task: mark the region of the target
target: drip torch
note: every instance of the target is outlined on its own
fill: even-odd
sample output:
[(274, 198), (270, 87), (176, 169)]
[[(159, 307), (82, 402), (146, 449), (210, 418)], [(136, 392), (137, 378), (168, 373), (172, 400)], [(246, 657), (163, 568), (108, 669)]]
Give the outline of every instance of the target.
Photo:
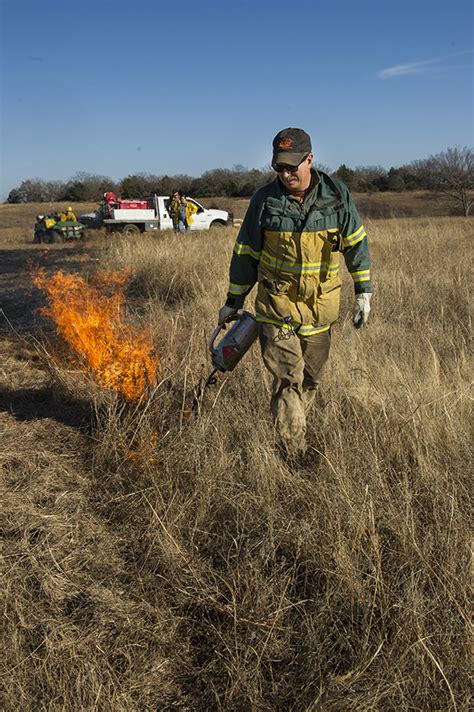
[[(209, 342), (209, 346), (212, 364), (214, 369), (210, 376), (206, 385), (215, 382), (214, 375), (218, 371), (225, 372), (232, 371), (252, 345), (258, 336), (258, 326), (255, 318), (250, 312), (244, 311), (230, 316), (224, 323), (217, 326), (212, 333)], [(233, 321), (235, 322), (227, 332), (216, 345), (216, 340), (221, 331), (226, 329), (226, 325)]]

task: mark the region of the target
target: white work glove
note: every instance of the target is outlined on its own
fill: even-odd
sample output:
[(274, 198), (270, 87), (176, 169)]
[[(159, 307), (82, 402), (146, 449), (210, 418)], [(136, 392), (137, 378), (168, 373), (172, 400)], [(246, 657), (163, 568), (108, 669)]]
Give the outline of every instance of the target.
[(370, 293), (355, 294), (355, 300), (353, 312), (353, 323), (356, 328), (359, 328), (367, 323), (370, 312), (371, 311), (370, 302), (372, 294)]
[(221, 325), (225, 323), (228, 318), (232, 315), (237, 313), (238, 309), (234, 307), (231, 307), (227, 305), (225, 305), (219, 310), (218, 319), (218, 325)]

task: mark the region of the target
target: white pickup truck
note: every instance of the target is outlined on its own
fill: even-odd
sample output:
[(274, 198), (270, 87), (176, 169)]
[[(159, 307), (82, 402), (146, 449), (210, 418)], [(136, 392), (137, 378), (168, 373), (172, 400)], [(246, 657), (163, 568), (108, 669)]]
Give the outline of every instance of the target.
[[(108, 231), (119, 231), (126, 234), (137, 234), (141, 232), (147, 232), (161, 230), (173, 229), (173, 223), (168, 210), (169, 196), (159, 196), (155, 195), (147, 198), (148, 208), (113, 209), (110, 210), (111, 217), (103, 218), (102, 223)], [(194, 199), (186, 198), (197, 206), (197, 211), (193, 216), (193, 220), (189, 230), (208, 230), (212, 228), (232, 225), (233, 221), (232, 214), (224, 210), (206, 209)]]

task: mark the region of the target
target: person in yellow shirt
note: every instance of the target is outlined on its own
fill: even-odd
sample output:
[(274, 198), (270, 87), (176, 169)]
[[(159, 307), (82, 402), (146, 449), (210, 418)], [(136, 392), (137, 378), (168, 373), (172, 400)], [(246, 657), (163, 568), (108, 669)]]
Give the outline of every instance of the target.
[(185, 232), (189, 230), (191, 225), (194, 220), (193, 216), (198, 210), (197, 206), (191, 201), (187, 200), (186, 196), (183, 192), (180, 197), (181, 197), (181, 204), (178, 215), (178, 228), (180, 232)]
[(73, 212), (71, 207), (68, 207), (65, 212), (61, 212), (60, 215), (60, 220), (63, 221), (72, 221), (77, 222), (77, 218)]

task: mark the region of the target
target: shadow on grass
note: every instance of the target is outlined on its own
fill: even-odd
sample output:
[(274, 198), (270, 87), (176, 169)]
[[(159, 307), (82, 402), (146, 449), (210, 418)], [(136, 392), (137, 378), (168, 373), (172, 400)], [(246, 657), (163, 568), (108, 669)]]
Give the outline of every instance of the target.
[(20, 421), (30, 421), (41, 419), (51, 418), (64, 425), (79, 428), (83, 431), (91, 431), (93, 416), (90, 403), (80, 400), (62, 399), (52, 390), (48, 388), (28, 388), (15, 390), (5, 389), (0, 389), (0, 411), (7, 412)]

